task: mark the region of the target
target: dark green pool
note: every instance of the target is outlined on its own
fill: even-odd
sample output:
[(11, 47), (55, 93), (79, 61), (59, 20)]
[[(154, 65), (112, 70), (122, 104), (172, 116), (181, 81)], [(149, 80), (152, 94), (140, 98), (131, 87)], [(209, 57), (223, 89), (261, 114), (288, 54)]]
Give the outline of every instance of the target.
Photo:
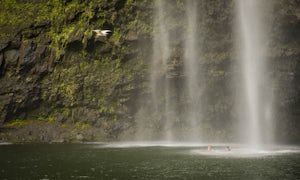
[(50, 179), (147, 179), (252, 179), (300, 179), (300, 151), (277, 151), (283, 153), (266, 153), (258, 155), (253, 154), (249, 155), (241, 153), (236, 157), (234, 148), (230, 154), (222, 153), (215, 153), (207, 154), (205, 147), (179, 146), (131, 146), (127, 147), (121, 146), (111, 146), (103, 144), (31, 144), (29, 145), (0, 145), (0, 179), (41, 179), (45, 180)]

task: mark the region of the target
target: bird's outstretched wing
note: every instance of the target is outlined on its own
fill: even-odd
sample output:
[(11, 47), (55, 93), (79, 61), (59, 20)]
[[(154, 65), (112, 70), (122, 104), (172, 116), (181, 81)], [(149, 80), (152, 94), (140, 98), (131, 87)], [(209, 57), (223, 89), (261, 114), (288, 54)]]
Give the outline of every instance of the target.
[(106, 33), (113, 32), (111, 30), (101, 30), (102, 33)]

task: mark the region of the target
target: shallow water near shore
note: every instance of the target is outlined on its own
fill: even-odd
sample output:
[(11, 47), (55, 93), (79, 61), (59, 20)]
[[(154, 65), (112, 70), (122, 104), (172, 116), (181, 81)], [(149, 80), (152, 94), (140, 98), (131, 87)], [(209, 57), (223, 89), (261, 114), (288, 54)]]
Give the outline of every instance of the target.
[(4, 144), (0, 146), (0, 175), (1, 179), (106, 179), (299, 179), (300, 175), (299, 171), (300, 167), (300, 147), (278, 147), (267, 150), (250, 150), (244, 147), (231, 146), (231, 151), (225, 151), (222, 145), (217, 145), (213, 151), (207, 151), (206, 145), (159, 143), (97, 143), (69, 144), (26, 144), (22, 145), (12, 144)]

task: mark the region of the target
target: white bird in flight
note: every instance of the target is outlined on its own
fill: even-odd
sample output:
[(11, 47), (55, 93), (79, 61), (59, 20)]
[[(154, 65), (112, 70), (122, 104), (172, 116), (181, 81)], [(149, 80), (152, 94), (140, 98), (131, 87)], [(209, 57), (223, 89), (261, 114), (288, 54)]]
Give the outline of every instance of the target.
[(100, 36), (106, 36), (113, 31), (109, 30), (93, 30), (91, 31), (95, 32), (97, 37)]

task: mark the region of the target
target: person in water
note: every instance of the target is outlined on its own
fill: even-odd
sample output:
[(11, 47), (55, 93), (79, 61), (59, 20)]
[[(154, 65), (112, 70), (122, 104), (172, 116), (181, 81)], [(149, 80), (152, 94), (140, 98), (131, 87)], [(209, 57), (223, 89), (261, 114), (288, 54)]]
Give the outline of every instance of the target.
[[(212, 151), (213, 149), (213, 148), (210, 144), (207, 148), (208, 151)], [(226, 146), (225, 149), (227, 151), (231, 151), (231, 150), (230, 146)]]

